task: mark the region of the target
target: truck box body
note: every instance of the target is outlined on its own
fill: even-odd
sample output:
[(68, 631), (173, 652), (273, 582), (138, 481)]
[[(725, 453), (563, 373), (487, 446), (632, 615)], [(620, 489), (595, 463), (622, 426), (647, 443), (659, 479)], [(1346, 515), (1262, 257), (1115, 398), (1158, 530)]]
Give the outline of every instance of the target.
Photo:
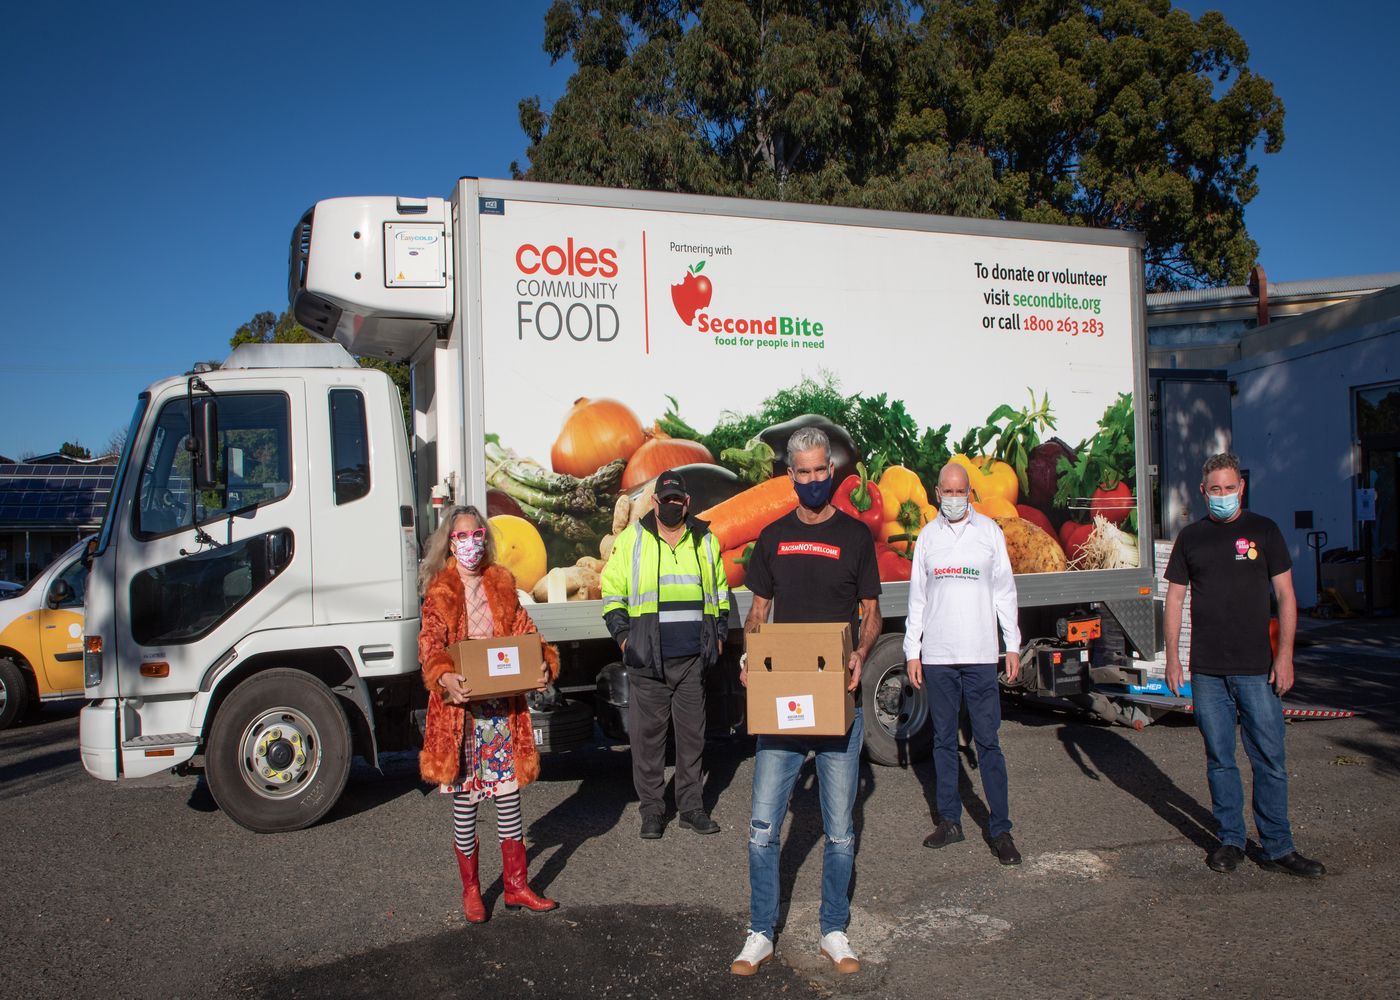
[[(623, 403), (646, 431), (676, 403), (681, 418), (703, 433), (732, 413), (753, 413), (765, 399), (808, 378), (836, 375), (843, 391), (900, 401), (920, 428), (952, 424), (951, 442), (1004, 403), (1018, 410), (1048, 391), (1058, 436), (1073, 443), (1089, 437), (1121, 393), (1136, 403), (1135, 437), (1143, 442), (1144, 342), (1141, 237), (1131, 233), (813, 206), (464, 178), (439, 213), (451, 226), (457, 294), (437, 318), (448, 339), (420, 319), (414, 369), (442, 395), (420, 413), (418, 446), (433, 445), (434, 478), (418, 482), (421, 515), (429, 513), (428, 492), (435, 481), (484, 510), (488, 474), (487, 435), (521, 459), (556, 468), (562, 425), (578, 399), (607, 398)], [(347, 244), (363, 251), (362, 272), (397, 252), (386, 226), (401, 218), (398, 198), (332, 200), (318, 205), (312, 225), (315, 247), (338, 259)], [(1055, 573), (1017, 579), (1022, 606), (1140, 598), (1151, 584), (1150, 565), (1130, 569)], [(314, 253), (304, 293), (342, 310), (328, 334), (355, 352), (377, 353), (364, 331), (390, 322), (382, 288), (371, 297), (356, 292), (362, 281), (317, 268)], [(606, 636), (595, 601), (532, 611), (553, 638), (583, 639)], [(596, 558), (597, 538), (568, 553), (543, 530), (551, 569), (580, 554)], [(900, 614), (908, 584), (887, 580), (882, 605), (886, 616)], [(1133, 495), (1147, 496), (1148, 468), (1139, 461)], [(399, 357), (409, 343), (399, 336), (390, 349)], [(422, 218), (439, 215), (432, 198)], [(736, 613), (748, 608), (741, 588)]]

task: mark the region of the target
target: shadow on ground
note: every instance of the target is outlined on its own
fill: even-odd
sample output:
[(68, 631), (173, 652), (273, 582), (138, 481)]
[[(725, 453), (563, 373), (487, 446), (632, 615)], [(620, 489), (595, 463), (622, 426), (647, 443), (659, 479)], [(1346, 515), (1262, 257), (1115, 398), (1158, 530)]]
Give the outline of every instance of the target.
[(658, 906), (568, 907), (548, 914), (500, 913), (486, 924), (462, 927), (396, 947), (361, 953), (315, 968), (286, 971), (233, 984), (239, 995), (258, 995), (269, 998), (376, 998), (387, 996), (450, 998), (567, 996), (714, 998), (732, 1000), (811, 992), (804, 979), (777, 960), (766, 965), (753, 977), (734, 977), (728, 967), (744, 937), (742, 920), (713, 908)]
[(1057, 735), (1067, 754), (1087, 779), (1097, 781), (1104, 777), (1148, 806), (1162, 819), (1203, 850), (1212, 850), (1219, 842), (1214, 833), (1217, 826), (1209, 807), (1179, 788), (1167, 773), (1128, 737), (1112, 729), (1065, 726)]

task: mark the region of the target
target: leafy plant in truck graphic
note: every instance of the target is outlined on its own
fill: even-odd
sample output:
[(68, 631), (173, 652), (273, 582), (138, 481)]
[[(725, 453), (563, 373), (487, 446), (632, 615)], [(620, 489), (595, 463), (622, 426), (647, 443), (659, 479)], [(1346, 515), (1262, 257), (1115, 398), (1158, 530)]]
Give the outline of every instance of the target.
[(687, 273), (682, 283), (670, 286), (673, 303), (679, 316), (688, 326), (692, 325), (697, 312), (708, 307), (712, 296), (712, 286), (709, 278), (698, 275), (705, 265), (703, 260), (687, 269)]

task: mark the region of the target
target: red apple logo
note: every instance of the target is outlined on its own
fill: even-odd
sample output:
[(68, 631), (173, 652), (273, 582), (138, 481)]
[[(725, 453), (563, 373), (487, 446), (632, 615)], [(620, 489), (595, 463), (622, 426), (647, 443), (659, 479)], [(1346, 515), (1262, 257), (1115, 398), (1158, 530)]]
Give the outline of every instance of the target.
[(704, 266), (704, 260), (689, 268), (682, 283), (671, 285), (671, 294), (676, 311), (687, 326), (692, 325), (696, 312), (709, 306), (712, 294), (712, 286), (708, 278), (698, 275)]

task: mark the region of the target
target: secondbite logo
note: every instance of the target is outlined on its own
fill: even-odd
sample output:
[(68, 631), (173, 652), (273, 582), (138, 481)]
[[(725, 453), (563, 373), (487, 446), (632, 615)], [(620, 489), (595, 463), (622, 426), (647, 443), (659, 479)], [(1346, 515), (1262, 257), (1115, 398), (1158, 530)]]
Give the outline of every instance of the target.
[(694, 319), (697, 312), (709, 306), (713, 290), (709, 277), (700, 276), (699, 272), (704, 268), (705, 261), (701, 261), (687, 269), (687, 273), (682, 282), (671, 286), (671, 293), (673, 304), (680, 318), (689, 326), (693, 325)]
[(689, 267), (682, 281), (670, 286), (673, 305), (680, 319), (700, 332), (715, 335), (714, 343), (718, 346), (789, 348), (824, 348), (824, 324), (809, 317), (795, 316), (713, 316), (708, 311), (715, 290), (709, 277), (701, 275), (706, 261), (701, 261)]

